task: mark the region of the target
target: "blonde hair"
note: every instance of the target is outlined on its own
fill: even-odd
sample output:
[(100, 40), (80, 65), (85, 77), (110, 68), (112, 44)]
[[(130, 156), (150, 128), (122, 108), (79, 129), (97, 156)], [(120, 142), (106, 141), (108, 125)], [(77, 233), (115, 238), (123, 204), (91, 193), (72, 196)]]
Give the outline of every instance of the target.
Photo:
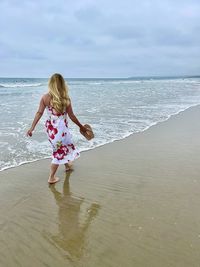
[(49, 80), (48, 86), (49, 88), (49, 93), (51, 97), (51, 105), (57, 112), (62, 113), (64, 112), (66, 108), (70, 103), (70, 99), (68, 93), (68, 87), (64, 79), (61, 74), (56, 73), (54, 74), (53, 74)]

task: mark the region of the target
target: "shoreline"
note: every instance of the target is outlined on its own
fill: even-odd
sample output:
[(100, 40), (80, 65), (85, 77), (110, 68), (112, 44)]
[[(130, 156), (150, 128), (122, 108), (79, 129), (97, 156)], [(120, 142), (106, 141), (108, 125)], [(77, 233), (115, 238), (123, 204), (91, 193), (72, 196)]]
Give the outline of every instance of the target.
[[(195, 104), (191, 106), (190, 106), (175, 113), (171, 115), (170, 115), (165, 119), (164, 120), (153, 123), (149, 126), (148, 126), (144, 129), (140, 131), (134, 132), (127, 135), (120, 139), (115, 139), (107, 143), (105, 143), (98, 145), (95, 147), (82, 150), (80, 150), (80, 152), (81, 154), (86, 152), (94, 150), (100, 147), (103, 147), (116, 142), (125, 140), (130, 137), (147, 131), (153, 127), (157, 126), (158, 125), (166, 122), (172, 118), (178, 116), (182, 113), (192, 108), (200, 106), (200, 104)], [(0, 170), (0, 173), (7, 170), (14, 168), (20, 167), (20, 166), (32, 163), (43, 160), (51, 159), (51, 156), (46, 156), (46, 157), (38, 159), (28, 161), (20, 163), (20, 164), (13, 166), (6, 167)]]

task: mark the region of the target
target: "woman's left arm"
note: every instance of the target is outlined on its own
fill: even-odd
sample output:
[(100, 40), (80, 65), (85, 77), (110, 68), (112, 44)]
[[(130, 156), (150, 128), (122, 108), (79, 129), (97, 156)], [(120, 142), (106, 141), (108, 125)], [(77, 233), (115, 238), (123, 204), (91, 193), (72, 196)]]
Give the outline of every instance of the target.
[(37, 113), (36, 111), (35, 117), (32, 123), (31, 128), (27, 131), (26, 135), (31, 137), (32, 135), (32, 133), (35, 128), (35, 127), (42, 116), (46, 106), (44, 100), (44, 96), (43, 96), (40, 101), (39, 107)]

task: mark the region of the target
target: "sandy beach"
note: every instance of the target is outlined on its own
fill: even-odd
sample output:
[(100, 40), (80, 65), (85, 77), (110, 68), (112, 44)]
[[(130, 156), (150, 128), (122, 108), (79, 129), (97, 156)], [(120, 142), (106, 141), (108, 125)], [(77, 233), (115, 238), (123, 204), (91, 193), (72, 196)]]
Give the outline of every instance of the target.
[(134, 134), (125, 139), (82, 153), (80, 158), (75, 163), (73, 172), (65, 174), (64, 167), (60, 167), (58, 174), (60, 182), (50, 187), (47, 183), (50, 159), (34, 162), (0, 172), (0, 198), (1, 208), (0, 223), (1, 227), (0, 240), (0, 266), (5, 267), (47, 266), (52, 267), (58, 266), (107, 267), (178, 267), (199, 266), (200, 260), (199, 248), (200, 244), (200, 215), (199, 211), (200, 193), (200, 166), (199, 162), (200, 148), (199, 136), (200, 130), (200, 107), (196, 106), (172, 117), (168, 120), (158, 124), (141, 133)]

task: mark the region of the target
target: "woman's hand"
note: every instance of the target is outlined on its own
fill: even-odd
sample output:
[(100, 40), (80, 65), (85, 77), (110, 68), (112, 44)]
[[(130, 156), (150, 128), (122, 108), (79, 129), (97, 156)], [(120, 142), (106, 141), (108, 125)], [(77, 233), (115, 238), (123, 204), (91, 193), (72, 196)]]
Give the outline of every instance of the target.
[(28, 130), (26, 134), (26, 136), (30, 136), (31, 138), (33, 130), (32, 128)]
[(35, 115), (35, 116), (30, 129), (27, 131), (26, 136), (30, 136), (31, 138), (32, 134), (32, 133), (41, 117), (42, 117), (45, 107), (46, 107), (45, 102), (45, 95), (41, 98), (39, 108)]
[(80, 127), (80, 133), (88, 140), (92, 140), (90, 139), (94, 138), (94, 134), (90, 125), (86, 124), (83, 126), (82, 124)]
[(89, 130), (84, 126), (82, 124), (80, 127), (80, 131), (82, 131), (84, 133)]

